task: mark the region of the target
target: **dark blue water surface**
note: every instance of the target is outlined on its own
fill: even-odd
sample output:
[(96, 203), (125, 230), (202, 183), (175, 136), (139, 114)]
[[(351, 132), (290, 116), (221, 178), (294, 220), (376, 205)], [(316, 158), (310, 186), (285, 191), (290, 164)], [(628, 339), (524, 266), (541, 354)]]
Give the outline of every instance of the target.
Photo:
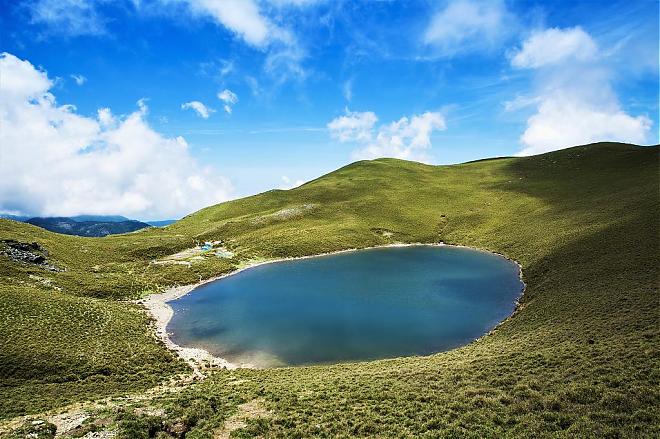
[(182, 346), (201, 347), (218, 356), (237, 363), (251, 363), (257, 366), (300, 365), (430, 354), (465, 344), (483, 335), (512, 313), (523, 286), (517, 265), (498, 255), (457, 247), (412, 246), (363, 250), (313, 258), (262, 265), (200, 287), (190, 294), (170, 303), (174, 310), (174, 316), (168, 326), (173, 340)]

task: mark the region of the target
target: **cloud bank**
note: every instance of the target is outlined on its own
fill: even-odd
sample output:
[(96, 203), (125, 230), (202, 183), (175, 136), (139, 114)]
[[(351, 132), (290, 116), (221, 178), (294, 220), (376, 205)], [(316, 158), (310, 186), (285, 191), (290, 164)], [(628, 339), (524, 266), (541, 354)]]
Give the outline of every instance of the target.
[(228, 199), (232, 190), (231, 183), (208, 167), (200, 166), (191, 156), (186, 142), (182, 137), (168, 138), (153, 130), (146, 121), (147, 107), (142, 99), (138, 104), (138, 109), (129, 115), (117, 117), (107, 108), (99, 110), (96, 118), (77, 114), (75, 106), (58, 104), (51, 90), (53, 83), (45, 72), (38, 70), (28, 61), (19, 59), (8, 52), (0, 55), (0, 69), (3, 75), (0, 91), (0, 176), (0, 211), (33, 215), (120, 214), (143, 219), (179, 217), (203, 207)]

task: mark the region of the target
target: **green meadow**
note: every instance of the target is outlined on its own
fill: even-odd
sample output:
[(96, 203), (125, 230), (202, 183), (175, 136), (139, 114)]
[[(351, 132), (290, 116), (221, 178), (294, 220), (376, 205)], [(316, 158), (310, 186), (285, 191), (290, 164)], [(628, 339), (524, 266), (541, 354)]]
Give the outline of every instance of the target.
[[(215, 437), (234, 421), (231, 437), (660, 437), (660, 305), (659, 286), (660, 205), (658, 148), (601, 142), (531, 157), (493, 159), (448, 166), (433, 166), (393, 159), (356, 162), (289, 191), (276, 190), (202, 209), (169, 226), (102, 238), (86, 238), (56, 234), (24, 223), (0, 219), (0, 239), (38, 243), (48, 251), (48, 260), (62, 272), (14, 261), (0, 253), (0, 418), (6, 422), (26, 414), (27, 425), (70, 404), (101, 400), (79, 435), (102, 428), (92, 420), (102, 418), (104, 428), (118, 431), (120, 437)], [(131, 301), (174, 285), (189, 284), (231, 271), (253, 260), (300, 256), (385, 244), (441, 241), (497, 252), (521, 263), (526, 289), (516, 312), (488, 335), (461, 348), (435, 355), (358, 363), (259, 370), (208, 370), (204, 380), (182, 380), (191, 370), (156, 339), (144, 308)], [(153, 264), (203, 241), (222, 241), (234, 258), (203, 255), (187, 264)], [(175, 379), (166, 393), (148, 390)], [(6, 434), (23, 438), (26, 429)], [(126, 394), (143, 398), (121, 399)]]

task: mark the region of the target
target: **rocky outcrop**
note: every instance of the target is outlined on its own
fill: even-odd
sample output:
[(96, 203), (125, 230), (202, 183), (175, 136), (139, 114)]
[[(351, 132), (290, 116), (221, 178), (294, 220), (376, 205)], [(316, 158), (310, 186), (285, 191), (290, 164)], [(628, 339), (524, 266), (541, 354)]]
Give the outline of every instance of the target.
[(12, 261), (17, 262), (40, 266), (45, 269), (52, 271), (62, 271), (60, 268), (48, 263), (48, 251), (36, 242), (29, 243), (12, 240), (2, 240), (2, 253), (6, 254)]

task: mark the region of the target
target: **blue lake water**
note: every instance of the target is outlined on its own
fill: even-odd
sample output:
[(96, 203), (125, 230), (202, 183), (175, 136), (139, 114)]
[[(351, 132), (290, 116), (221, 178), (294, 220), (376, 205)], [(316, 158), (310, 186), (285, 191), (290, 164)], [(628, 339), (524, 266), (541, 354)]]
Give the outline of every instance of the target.
[(523, 288), (517, 265), (502, 257), (481, 251), (448, 246), (412, 246), (374, 249), (261, 265), (199, 287), (191, 293), (170, 303), (174, 310), (174, 315), (167, 328), (176, 344), (203, 348), (218, 356), (237, 363), (250, 363), (261, 367), (326, 363), (431, 354), (463, 345), (483, 335), (512, 313)]

